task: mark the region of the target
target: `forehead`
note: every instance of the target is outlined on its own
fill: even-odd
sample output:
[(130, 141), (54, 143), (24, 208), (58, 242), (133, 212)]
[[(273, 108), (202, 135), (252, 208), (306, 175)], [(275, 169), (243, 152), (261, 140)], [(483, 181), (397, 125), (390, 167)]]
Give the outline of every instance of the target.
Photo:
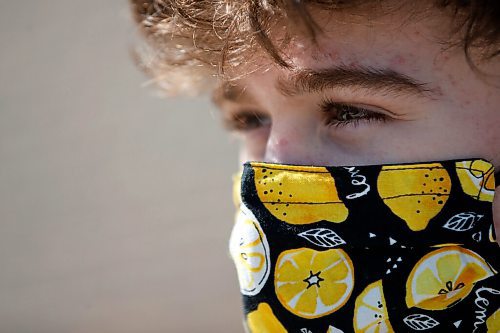
[[(311, 10), (311, 15), (321, 29), (314, 42), (309, 38), (298, 35), (293, 36), (290, 43), (282, 50), (284, 55), (293, 67), (320, 68), (328, 62), (340, 62), (346, 65), (354, 66), (364, 63), (392, 66), (403, 65), (407, 67), (427, 53), (437, 54), (448, 46), (445, 42), (451, 40), (453, 19), (436, 8), (415, 5), (411, 6), (405, 1), (406, 5), (396, 6), (382, 0), (376, 8), (370, 7), (373, 11), (345, 12), (339, 12), (332, 10)], [(421, 5), (428, 2), (421, 0)]]
[[(262, 50), (256, 51), (249, 66), (240, 66), (228, 76), (242, 76), (231, 84), (224, 83), (215, 95), (232, 98), (244, 98), (255, 85), (270, 85), (271, 81), (274, 89), (284, 95), (293, 95), (300, 90), (304, 91), (313, 90), (328, 80), (338, 82), (337, 88), (350, 84), (354, 86), (378, 86), (387, 90), (404, 90), (415, 93), (440, 90), (428, 82), (434, 82), (432, 68), (448, 57), (444, 52), (445, 48), (442, 42), (445, 35), (443, 25), (451, 22), (444, 22), (443, 15), (438, 12), (435, 16), (422, 17), (422, 10), (392, 9), (382, 14), (352, 13), (329, 11), (312, 11), (313, 19), (322, 27), (322, 33), (317, 36), (316, 44), (306, 37), (295, 36), (281, 51), (284, 58), (290, 64), (289, 68), (280, 67)], [(280, 40), (280, 30), (272, 36), (272, 41), (278, 44)], [(439, 21), (442, 28), (436, 30)], [(322, 76), (317, 73), (328, 73)]]

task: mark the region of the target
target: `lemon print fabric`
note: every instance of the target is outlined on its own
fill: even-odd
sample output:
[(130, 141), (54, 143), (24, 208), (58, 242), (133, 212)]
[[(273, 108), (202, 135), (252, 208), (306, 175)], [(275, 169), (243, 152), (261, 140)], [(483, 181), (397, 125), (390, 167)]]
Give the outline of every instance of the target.
[(238, 209), (230, 241), (230, 254), (236, 265), (244, 309), (244, 322), (248, 332), (353, 333), (381, 333), (404, 332), (413, 333), (498, 332), (500, 302), (499, 247), (494, 238), (492, 203), (487, 195), (494, 183), (491, 165), (482, 160), (471, 159), (392, 165), (340, 166), (297, 166), (258, 162), (245, 163), (240, 177), (235, 176), (234, 201)]
[(232, 232), (230, 240), (230, 252), (237, 269), (240, 287), (240, 291), (245, 295), (255, 295), (262, 289), (270, 273), (270, 259), (269, 246), (265, 235), (252, 213), (244, 208), (238, 212), (235, 225)]
[(388, 313), (386, 308), (386, 304), (382, 286), (382, 280), (379, 280), (368, 285), (356, 299), (355, 304), (353, 325), (354, 324), (354, 333), (382, 332), (391, 333), (394, 331), (390, 323)]
[(448, 199), (451, 189), (451, 179), (446, 169), (439, 163), (422, 165), (383, 166), (378, 178), (377, 185), (378, 191), (383, 201), (391, 210), (396, 215), (405, 221), (409, 228), (414, 231), (419, 231), (425, 229), (431, 219), (439, 213)]
[(478, 200), (492, 202), (495, 191), (495, 185), (494, 168), (492, 164), (483, 160), (476, 160), (472, 161), (461, 161), (456, 163), (457, 174), (459, 178), (463, 191), (467, 194)]
[(491, 315), (490, 315), (486, 321), (487, 332), (490, 333), (499, 333), (500, 331), (500, 309), (498, 309)]
[(429, 253), (417, 262), (409, 276), (406, 285), (406, 302), (408, 307), (415, 307), (428, 310), (441, 310), (452, 307), (469, 295), (473, 288), (475, 283), (492, 276), (496, 273), (490, 267), (482, 257), (470, 250), (457, 246), (445, 246)]
[(354, 283), (354, 268), (351, 260), (347, 254), (342, 250), (335, 249), (323, 251), (317, 251), (307, 248), (300, 248), (282, 252), (277, 261), (275, 275), (275, 290), (278, 298), (282, 305), (291, 312), (300, 317), (307, 318), (317, 318), (336, 311), (344, 305), (351, 295)]
[(287, 331), (275, 316), (269, 304), (265, 303), (260, 303), (257, 308), (257, 309), (249, 313), (247, 317), (247, 325), (249, 332), (254, 333), (286, 333)]
[(328, 170), (324, 167), (309, 167), (278, 165), (258, 163), (250, 163), (253, 169), (258, 197), (270, 213), (280, 220), (292, 224), (307, 224), (324, 220), (337, 223), (345, 221), (348, 215), (348, 210), (338, 195), (334, 179)]

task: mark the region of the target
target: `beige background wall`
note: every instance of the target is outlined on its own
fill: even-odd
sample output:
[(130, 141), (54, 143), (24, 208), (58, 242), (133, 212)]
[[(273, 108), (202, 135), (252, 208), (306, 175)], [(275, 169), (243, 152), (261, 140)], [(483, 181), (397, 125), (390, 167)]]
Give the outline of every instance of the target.
[(0, 332), (104, 332), (241, 332), (240, 300), (235, 272), (227, 253), (227, 242), (232, 224), (232, 214), (230, 174), (237, 169), (236, 146), (219, 128), (216, 113), (206, 100), (161, 100), (153, 96), (151, 89), (140, 88), (146, 78), (134, 68), (128, 53), (134, 33), (126, 0), (99, 1), (43, 0), (0, 0)]

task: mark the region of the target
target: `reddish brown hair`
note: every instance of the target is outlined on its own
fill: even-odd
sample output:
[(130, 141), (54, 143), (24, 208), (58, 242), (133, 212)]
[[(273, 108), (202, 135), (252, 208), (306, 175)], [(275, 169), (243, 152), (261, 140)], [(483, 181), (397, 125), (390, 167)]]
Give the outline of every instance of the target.
[[(204, 87), (214, 84), (208, 79), (223, 76), (227, 69), (248, 63), (249, 50), (263, 49), (279, 65), (285, 67), (289, 66), (281, 51), (291, 36), (286, 35), (281, 45), (275, 45), (269, 36), (273, 24), (279, 20), (294, 23), (294, 32), (306, 35), (314, 41), (317, 35), (322, 32), (309, 13), (307, 6), (316, 6), (322, 9), (345, 11), (352, 11), (375, 5), (387, 0), (312, 0), (308, 1), (292, 0), (130, 0), (135, 20), (139, 25), (147, 43), (146, 48), (136, 53), (139, 64), (167, 94), (172, 94), (201, 91)], [(437, 10), (447, 11), (449, 15), (453, 15), (455, 26), (450, 28), (460, 37), (449, 45), (462, 47), (471, 66), (475, 67), (470, 55), (472, 49), (481, 47), (483, 60), (497, 57), (500, 53), (500, 0), (434, 0), (433, 6)]]

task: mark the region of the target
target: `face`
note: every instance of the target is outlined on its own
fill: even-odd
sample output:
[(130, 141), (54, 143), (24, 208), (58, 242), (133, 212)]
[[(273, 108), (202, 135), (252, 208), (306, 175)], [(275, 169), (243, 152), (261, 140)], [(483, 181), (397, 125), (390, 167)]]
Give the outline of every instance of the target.
[[(481, 77), (468, 64), (461, 47), (448, 48), (441, 42), (448, 40), (450, 32), (442, 27), (450, 26), (451, 19), (438, 13), (410, 19), (407, 12), (396, 11), (370, 19), (365, 16), (315, 12), (314, 18), (324, 30), (324, 34), (319, 36), (317, 46), (297, 37), (285, 51), (293, 69), (285, 69), (275, 65), (265, 66), (217, 92), (215, 99), (219, 105), (226, 123), (241, 139), (241, 162), (250, 160), (292, 164), (317, 165), (357, 165), (414, 162), (480, 157), (492, 161), (498, 172), (500, 165), (500, 80), (496, 77)], [(497, 59), (479, 66), (486, 73), (500, 74), (500, 63)], [(497, 229), (500, 230), (500, 186), (497, 190), (494, 216)]]

